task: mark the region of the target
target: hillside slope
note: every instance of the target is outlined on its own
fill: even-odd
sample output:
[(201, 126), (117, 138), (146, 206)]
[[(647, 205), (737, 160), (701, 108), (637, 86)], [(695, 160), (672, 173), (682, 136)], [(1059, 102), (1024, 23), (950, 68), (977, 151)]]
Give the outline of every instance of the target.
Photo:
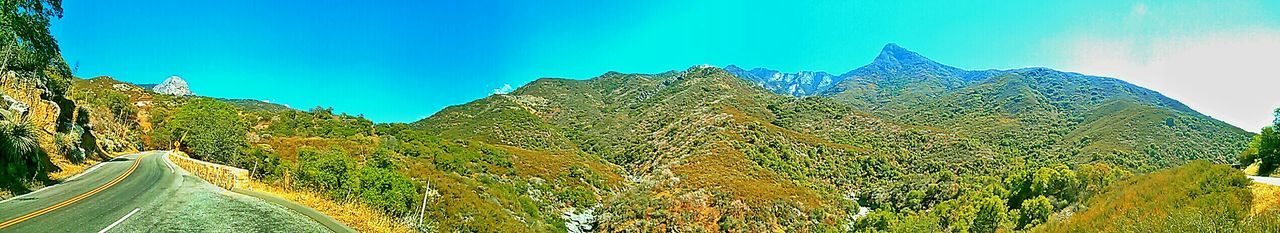
[(1262, 197), (1255, 197), (1250, 190), (1250, 186), (1267, 186), (1260, 183), (1253, 183), (1238, 170), (1224, 165), (1213, 165), (1203, 161), (1197, 161), (1186, 165), (1145, 175), (1132, 177), (1117, 183), (1095, 197), (1087, 203), (1088, 208), (1062, 221), (1049, 224), (1037, 229), (1037, 232), (1168, 232), (1186, 231), (1191, 229), (1210, 232), (1263, 232), (1274, 231), (1279, 215), (1272, 209), (1263, 214), (1253, 215), (1250, 210), (1253, 202), (1266, 199)]
[[(887, 122), (824, 98), (795, 99), (777, 95), (715, 67), (696, 67), (683, 71), (651, 75), (610, 73), (588, 80), (541, 79), (506, 95), (497, 95), (459, 106), (451, 107), (434, 116), (412, 124), (441, 138), (462, 138), (537, 150), (593, 154), (624, 167), (635, 184), (605, 202), (601, 221), (606, 229), (652, 229), (664, 225), (714, 230), (726, 227), (763, 230), (777, 227), (801, 230), (837, 229), (857, 204), (844, 197), (858, 197), (887, 206), (915, 185), (924, 185), (937, 181), (931, 177), (908, 178), (909, 174), (925, 174), (945, 170), (953, 174), (988, 174), (998, 155), (949, 133)], [(689, 212), (697, 217), (690, 219), (673, 215), (653, 215), (636, 208), (656, 208), (676, 213)], [(768, 208), (794, 209), (800, 215), (779, 215)], [(669, 194), (677, 199), (657, 198)]]
[[(1068, 161), (1075, 163), (1103, 161), (1145, 171), (1175, 166), (1198, 158), (1219, 163), (1230, 163), (1231, 155), (1241, 150), (1250, 133), (1197, 112), (1183, 104), (1154, 91), (1112, 78), (1083, 75), (1044, 68), (1029, 68), (1009, 70), (966, 70), (942, 64), (894, 44), (888, 44), (871, 63), (838, 76), (835, 80), (843, 80), (823, 92), (796, 96), (816, 95), (835, 99), (872, 114), (902, 123), (950, 129), (959, 134), (979, 140), (1006, 154), (1023, 154), (1026, 159), (1045, 162)], [(737, 73), (745, 79), (756, 80), (751, 74)]]
[[(605, 230), (684, 229), (809, 230), (840, 229), (860, 207), (898, 211), (931, 210), (936, 204), (969, 206), (965, 200), (992, 193), (985, 186), (1008, 186), (1043, 167), (1086, 172), (1108, 178), (1122, 172), (1096, 168), (1109, 165), (1148, 172), (1201, 158), (1225, 164), (1249, 133), (1203, 115), (1155, 92), (1115, 79), (1080, 75), (1040, 68), (970, 71), (943, 65), (895, 45), (888, 45), (875, 62), (830, 80), (842, 80), (813, 97), (806, 91), (825, 89), (808, 78), (759, 69), (700, 67), (657, 74), (626, 74), (611, 72), (589, 80), (539, 79), (508, 94), (496, 95), (447, 109), (406, 127), (430, 133), (432, 137), (465, 139), (547, 153), (585, 154), (621, 166), (630, 183), (599, 194), (605, 199), (594, 210)], [(1044, 195), (1059, 203), (1053, 209), (1062, 209), (1106, 182), (1102, 180)], [(1031, 194), (1004, 196), (1013, 211)], [(782, 215), (768, 209), (799, 213)]]
[[(609, 231), (833, 231), (863, 228), (974, 231), (1028, 228), (1044, 220), (1004, 216), (1030, 208), (1022, 202), (1051, 203), (1046, 211), (1065, 210), (1130, 170), (1149, 171), (1201, 158), (1223, 163), (1245, 132), (1205, 116), (1159, 94), (1118, 80), (1039, 69), (968, 71), (939, 64), (896, 46), (889, 46), (873, 64), (855, 70), (817, 96), (804, 97), (719, 68), (703, 66), (657, 74), (627, 74), (612, 72), (587, 80), (541, 78), (508, 94), (497, 94), (446, 109), (419, 122), (379, 124), (321, 107), (303, 111), (259, 101), (161, 95), (107, 79), (75, 81), (81, 100), (95, 103), (94, 115), (110, 116), (121, 137), (148, 147), (166, 147), (183, 138), (157, 133), (156, 129), (172, 129), (186, 109), (228, 109), (245, 129), (242, 145), (218, 162), (244, 167), (272, 187), (301, 190), (328, 201), (353, 200), (389, 218), (408, 218), (426, 198), (427, 223), (408, 226), (427, 231), (512, 231), (545, 232), (590, 229)], [(1032, 186), (1044, 182), (1056, 182), (1051, 190)], [(978, 218), (977, 213), (998, 213), (1001, 218)], [(386, 219), (376, 224), (405, 227)], [(800, 78), (787, 81), (813, 84)], [(802, 87), (818, 91), (822, 85)]]

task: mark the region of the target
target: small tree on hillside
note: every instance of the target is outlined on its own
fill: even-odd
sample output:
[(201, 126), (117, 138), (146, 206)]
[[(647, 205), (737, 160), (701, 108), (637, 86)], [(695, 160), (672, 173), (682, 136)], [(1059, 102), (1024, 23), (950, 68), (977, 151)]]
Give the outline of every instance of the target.
[(1275, 171), (1280, 164), (1280, 135), (1275, 129), (1280, 126), (1280, 109), (1275, 110), (1276, 118), (1273, 122), (1275, 125), (1264, 127), (1259, 134), (1255, 136), (1249, 144), (1249, 147), (1240, 155), (1239, 162), (1246, 165), (1256, 162), (1259, 164), (1258, 175), (1268, 175)]
[(166, 143), (179, 142), (182, 148), (175, 148), (189, 153), (194, 157), (214, 162), (239, 166), (246, 162), (240, 155), (246, 143), (247, 125), (241, 119), (237, 110), (229, 104), (211, 99), (199, 99), (186, 104), (166, 120), (162, 124), (156, 131), (156, 139)]

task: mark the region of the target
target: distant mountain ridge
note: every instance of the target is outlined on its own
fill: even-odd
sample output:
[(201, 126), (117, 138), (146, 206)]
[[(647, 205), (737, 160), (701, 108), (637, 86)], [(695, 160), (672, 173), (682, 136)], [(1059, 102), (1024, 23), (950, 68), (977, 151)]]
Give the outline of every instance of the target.
[(766, 68), (754, 68), (750, 70), (746, 70), (734, 65), (725, 66), (726, 71), (735, 75), (754, 82), (763, 87), (778, 94), (785, 94), (799, 97), (812, 96), (823, 96), (842, 91), (838, 86), (852, 79), (859, 79), (858, 83), (884, 81), (884, 74), (911, 74), (919, 76), (933, 76), (940, 79), (940, 85), (952, 88), (971, 82), (991, 77), (1001, 73), (996, 70), (974, 71), (965, 70), (937, 63), (915, 52), (906, 49), (895, 44), (886, 44), (872, 63), (836, 76), (825, 72), (803, 71), (792, 73), (784, 73)]
[(854, 103), (876, 105), (895, 101), (884, 99), (888, 95), (908, 94), (909, 97), (937, 97), (943, 93), (979, 83), (995, 77), (1007, 75), (1036, 76), (1053, 76), (1065, 79), (1082, 79), (1094, 83), (1108, 83), (1114, 87), (1148, 98), (1142, 100), (1183, 111), (1195, 112), (1183, 104), (1153, 91), (1112, 78), (1084, 75), (1072, 72), (1066, 72), (1040, 67), (1005, 70), (990, 69), (984, 70), (966, 70), (939, 63), (891, 42), (885, 45), (877, 56), (871, 63), (839, 75), (832, 75), (825, 72), (801, 71), (793, 73), (784, 73), (766, 68), (754, 68), (748, 71), (734, 65), (726, 66), (726, 71), (755, 83), (775, 93), (800, 97), (811, 96), (846, 96), (842, 99), (854, 99), (877, 103)]
[[(461, 105), (448, 107), (429, 117), (402, 127), (442, 139), (469, 140), (496, 145), (514, 153), (576, 155), (619, 167), (605, 176), (625, 176), (632, 185), (604, 186), (595, 193), (603, 197), (596, 212), (602, 231), (637, 231), (653, 226), (714, 226), (727, 223), (745, 231), (770, 231), (763, 222), (778, 222), (797, 232), (839, 226), (859, 210), (840, 206), (865, 206), (880, 210), (925, 210), (941, 202), (956, 201), (958, 188), (972, 183), (961, 177), (1002, 176), (1012, 167), (1069, 166), (1102, 163), (1128, 170), (1151, 171), (1201, 159), (1224, 164), (1245, 146), (1249, 133), (1198, 113), (1175, 100), (1120, 80), (1038, 68), (1007, 70), (966, 70), (944, 65), (891, 43), (869, 64), (840, 75), (818, 72), (787, 73), (761, 68), (695, 66), (685, 70), (651, 74), (608, 73), (586, 80), (541, 78), (505, 94), (496, 94)], [(710, 213), (734, 218), (639, 215), (656, 211), (674, 213)]]
[(767, 89), (776, 93), (797, 96), (812, 96), (820, 94), (826, 91), (845, 79), (845, 76), (838, 76), (823, 72), (804, 71), (793, 73), (784, 73), (779, 71), (762, 68), (756, 68), (749, 70), (745, 70), (732, 64), (723, 69), (737, 76), (738, 76), (749, 80)]
[[(818, 96), (831, 98), (880, 117), (910, 124), (953, 129), (959, 133), (994, 143), (1017, 138), (1026, 143), (1016, 145), (1018, 151), (1041, 151), (1035, 153), (1063, 153), (1042, 150), (1049, 147), (1084, 149), (1095, 156), (1105, 158), (1112, 153), (1123, 154), (1113, 158), (1137, 156), (1134, 152), (1179, 155), (1171, 160), (1159, 160), (1159, 165), (1150, 164), (1141, 166), (1167, 167), (1190, 159), (1207, 159), (1222, 164), (1231, 158), (1222, 154), (1234, 154), (1248, 133), (1238, 128), (1202, 114), (1180, 102), (1148, 89), (1114, 78), (1093, 76), (1038, 67), (1006, 70), (967, 70), (941, 64), (895, 44), (887, 44), (871, 63), (830, 79), (840, 81), (828, 87), (798, 94), (785, 89), (771, 88), (786, 85), (775, 80), (759, 79), (759, 72), (743, 71), (732, 66), (725, 70), (777, 93), (799, 97)], [(1199, 149), (1214, 151), (1210, 153), (1194, 153), (1176, 152), (1186, 149), (1160, 141), (1174, 139), (1204, 143)], [(1173, 134), (1174, 128), (1200, 134)], [(1112, 131), (1122, 124), (1129, 132)], [(1231, 138), (1239, 140), (1205, 140), (1210, 138)]]

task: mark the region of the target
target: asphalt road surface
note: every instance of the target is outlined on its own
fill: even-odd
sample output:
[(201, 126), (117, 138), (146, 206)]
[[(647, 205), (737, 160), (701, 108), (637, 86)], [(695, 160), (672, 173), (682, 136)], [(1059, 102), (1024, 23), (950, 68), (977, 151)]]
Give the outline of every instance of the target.
[(1280, 178), (1266, 177), (1252, 176), (1247, 177), (1251, 179), (1255, 182), (1267, 184), (1272, 185), (1280, 186)]
[(151, 151), (119, 157), (111, 161), (101, 163), (81, 175), (54, 186), (0, 202), (0, 232), (193, 232), (328, 232), (326, 228), (307, 217), (279, 206), (254, 198), (226, 191), (189, 174), (169, 162), (165, 151)]

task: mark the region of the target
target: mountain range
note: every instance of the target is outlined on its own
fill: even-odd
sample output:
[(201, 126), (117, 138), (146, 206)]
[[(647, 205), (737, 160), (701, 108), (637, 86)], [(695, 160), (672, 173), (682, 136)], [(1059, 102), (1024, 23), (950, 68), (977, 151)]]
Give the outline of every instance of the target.
[[(1181, 146), (1154, 143), (1158, 137), (1186, 139), (1191, 142), (1223, 137), (1238, 138), (1248, 134), (1240, 129), (1199, 113), (1179, 102), (1154, 91), (1113, 78), (1092, 76), (1043, 68), (1027, 68), (1008, 70), (965, 70), (941, 64), (894, 44), (887, 44), (871, 63), (830, 79), (834, 84), (816, 86), (799, 94), (789, 89), (779, 89), (773, 87), (806, 86), (786, 79), (758, 79), (758, 74), (777, 73), (760, 67), (746, 73), (733, 65), (724, 69), (776, 93), (800, 97), (811, 96), (827, 97), (850, 105), (859, 110), (884, 118), (916, 125), (949, 128), (972, 137), (994, 141), (1020, 138), (1022, 142), (1037, 142), (1037, 147), (1048, 147), (1052, 144), (1071, 144), (1072, 149), (1083, 147), (1090, 157), (1133, 156), (1132, 151), (1155, 150), (1178, 155), (1177, 161), (1203, 158), (1222, 163), (1228, 162), (1226, 155), (1236, 153), (1240, 143), (1219, 141), (1214, 145), (1199, 145), (1213, 150), (1205, 158), (1193, 153), (1176, 152)], [(1201, 135), (1172, 135), (1175, 129), (1193, 129)], [(1174, 164), (1161, 161), (1157, 164), (1133, 164), (1151, 169)], [(1101, 129), (1118, 129), (1119, 124), (1132, 131), (1093, 131)], [(1019, 152), (1034, 151), (1029, 148), (1020, 148)], [(1193, 141), (1187, 137), (1200, 137)]]
[[(455, 106), (415, 122), (375, 124), (359, 116), (332, 113), (332, 109), (316, 108), (306, 112), (267, 102), (163, 94), (105, 78), (75, 81), (71, 94), (93, 117), (94, 133), (116, 150), (128, 145), (170, 146), (159, 129), (176, 128), (178, 115), (207, 114), (190, 105), (204, 104), (234, 108), (240, 124), (248, 124), (244, 146), (253, 153), (227, 155), (222, 163), (249, 168), (263, 181), (294, 188), (316, 188), (336, 200), (362, 195), (361, 202), (388, 209), (383, 219), (411, 216), (412, 210), (422, 209), (438, 231), (736, 231), (835, 231), (857, 229), (940, 231), (991, 225), (979, 215), (986, 212), (1012, 214), (1034, 209), (1023, 205), (1028, 199), (1055, 212), (1067, 213), (1079, 209), (1083, 199), (1129, 173), (1146, 173), (1200, 160), (1229, 164), (1253, 135), (1200, 113), (1157, 92), (1116, 79), (1038, 68), (1003, 70), (966, 70), (944, 65), (891, 43), (872, 62), (839, 75), (817, 72), (784, 73), (763, 68), (697, 66), (655, 74), (607, 73), (587, 80), (541, 78), (505, 94), (496, 94)], [(421, 185), (422, 192), (386, 190), (386, 186), (324, 181), (325, 186), (298, 186), (298, 181), (319, 177), (352, 177), (337, 167), (370, 169), (360, 179), (379, 177)], [(1023, 229), (1047, 220), (1004, 216), (1005, 229)], [(295, 176), (321, 162), (334, 169), (310, 169), (307, 176)]]
[[(837, 228), (834, 223), (851, 221), (859, 206), (893, 210), (927, 209), (957, 200), (956, 191), (981, 189), (975, 178), (1015, 176), (1009, 168), (1107, 163), (1129, 171), (1152, 171), (1200, 159), (1227, 164), (1244, 146), (1250, 133), (1199, 113), (1159, 93), (1120, 80), (1038, 68), (1006, 70), (965, 70), (941, 64), (891, 43), (871, 63), (838, 76), (820, 72), (783, 73), (763, 68), (749, 69), (700, 66), (657, 74), (627, 74), (612, 72), (587, 80), (547, 78), (536, 80), (508, 94), (498, 94), (447, 109), (407, 126), (441, 138), (463, 139), (548, 154), (578, 154), (578, 159), (620, 166), (618, 170), (594, 170), (607, 176), (625, 176), (629, 182), (596, 185), (601, 207), (594, 209), (604, 230), (653, 229), (668, 226), (768, 230), (759, 222), (773, 222), (798, 230)], [(652, 215), (654, 208), (681, 214)]]

